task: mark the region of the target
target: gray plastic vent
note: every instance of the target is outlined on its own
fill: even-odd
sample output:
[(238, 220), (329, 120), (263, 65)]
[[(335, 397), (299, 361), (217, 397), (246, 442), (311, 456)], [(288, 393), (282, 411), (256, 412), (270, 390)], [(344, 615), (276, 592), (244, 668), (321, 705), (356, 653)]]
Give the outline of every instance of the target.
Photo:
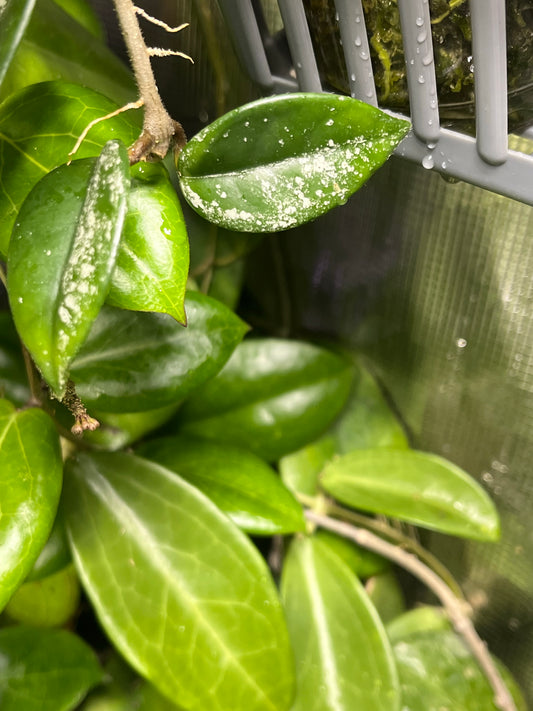
[[(505, 9), (505, 0), (470, 0), (473, 60), (475, 72), (476, 138), (442, 128), (439, 119), (429, 6), (428, 0), (398, 0), (407, 74), (412, 130), (396, 150), (397, 154), (449, 177), (466, 181), (533, 206), (533, 156), (508, 150)], [(278, 0), (279, 6), (290, 54), (287, 58), (268, 33), (259, 15), (253, 12), (258, 0), (218, 0), (242, 63), (251, 77), (265, 92), (306, 91), (321, 91), (322, 87), (302, 0)], [(376, 94), (361, 0), (335, 0), (351, 96), (377, 106)]]

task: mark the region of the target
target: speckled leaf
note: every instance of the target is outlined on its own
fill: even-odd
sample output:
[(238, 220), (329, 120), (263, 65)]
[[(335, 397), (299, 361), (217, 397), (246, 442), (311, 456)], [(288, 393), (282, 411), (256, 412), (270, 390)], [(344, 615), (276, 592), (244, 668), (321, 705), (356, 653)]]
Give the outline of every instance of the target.
[[(9, 97), (0, 107), (0, 257), (6, 257), (11, 233), (19, 209), (32, 188), (45, 174), (67, 162), (69, 153), (73, 148), (77, 138), (91, 121), (114, 111), (118, 106), (102, 95), (85, 87), (60, 81), (51, 81), (30, 86)], [(118, 138), (126, 145), (130, 145), (139, 134), (141, 116), (136, 112), (129, 111), (93, 126), (76, 154), (77, 159), (98, 155), (109, 138)]]
[(186, 228), (178, 199), (167, 172), (162, 164), (152, 163), (139, 163), (131, 168), (133, 181), (128, 195), (128, 207), (118, 254), (107, 301), (110, 305), (132, 310), (168, 313), (181, 323), (186, 323), (184, 302), (189, 262), (189, 252)]
[(4, 0), (0, 5), (0, 85), (1, 85), (18, 46), (23, 36), (28, 23), (31, 17), (35, 4), (35, 0)]
[(351, 367), (345, 359), (325, 349), (303, 342), (275, 339), (251, 339), (240, 345), (220, 374), (195, 393), (194, 397), (187, 401), (178, 414), (179, 425), (185, 432), (247, 448), (263, 458), (272, 461), (316, 438), (331, 422), (342, 408), (349, 391), (351, 380)]
[(254, 535), (269, 535), (302, 531), (305, 527), (302, 508), (283, 484), (273, 469), (251, 452), (230, 445), (208, 441), (187, 435), (156, 439), (143, 444), (138, 451), (140, 455), (156, 462), (177, 473), (205, 494), (243, 530)]
[(345, 96), (300, 93), (274, 96), (245, 105), (221, 117), (193, 137), (180, 155), (178, 169), (183, 194), (191, 206), (208, 220), (229, 229), (253, 232), (277, 231), (296, 226), (316, 217), (345, 202), (387, 158), (409, 129), (409, 121), (390, 116), (367, 104)]
[(14, 229), (8, 256), (8, 288), (15, 325), (29, 352), (56, 396), (62, 397), (68, 378), (70, 363), (86, 337), (107, 295), (116, 257), (126, 209), (127, 193), (130, 181), (128, 156), (125, 147), (119, 141), (109, 141), (95, 163), (90, 159), (56, 169), (37, 184), (25, 201)]
[[(401, 683), (404, 711), (428, 711), (428, 709), (451, 709), (463, 711), (497, 711), (498, 707), (494, 704), (494, 693), (482, 671), (462, 642), (453, 632), (443, 630), (422, 633), (394, 643), (393, 650)], [(507, 685), (515, 701), (517, 711), (527, 711), (527, 707), (516, 683), (503, 665), (499, 665)]]
[(139, 412), (176, 404), (193, 390), (218, 373), (245, 334), (247, 327), (236, 315), (220, 303), (201, 294), (189, 292), (186, 301), (188, 328), (181, 326), (172, 317), (162, 314), (145, 314), (104, 307), (72, 366), (72, 377), (84, 402), (101, 412), (124, 413)]
[(168, 696), (190, 711), (217, 711), (227, 707), (235, 711), (286, 711), (290, 705), (294, 681), (287, 633), (278, 595), (263, 559), (245, 535), (198, 490), (167, 469), (132, 455), (102, 453), (80, 455), (68, 465), (65, 483), (68, 529), (75, 561), (84, 587), (109, 637), (132, 666)]
[(286, 559), (282, 579), (282, 593), (289, 631), (296, 661), (297, 695), (291, 711), (400, 711), (400, 692), (397, 674), (389, 642), (379, 617), (369, 600), (361, 584), (345, 564), (317, 539), (294, 539)]
[(134, 82), (125, 64), (99, 39), (66, 12), (54, 0), (38, 0), (31, 18), (6, 75), (0, 91), (0, 101), (25, 86), (53, 79), (60, 79), (77, 83), (101, 92), (122, 105), (136, 99)]
[(57, 509), (62, 482), (62, 463), (58, 437), (52, 420), (41, 410), (33, 409), (17, 412), (12, 404), (5, 400), (0, 400), (0, 611), (31, 570), (50, 533)]
[(320, 478), (322, 487), (340, 501), (355, 508), (387, 515), (441, 532), (473, 539), (493, 541), (499, 538), (499, 518), (495, 506), (484, 490), (468, 474), (452, 463), (436, 455), (410, 450), (369, 449), (351, 452), (327, 464)]
[(0, 676), (0, 704), (3, 711), (71, 711), (76, 708), (88, 691), (102, 680), (102, 673), (95, 655), (91, 649), (78, 637), (65, 630), (43, 630), (22, 626), (0, 629), (0, 657), (2, 661), (2, 672)]

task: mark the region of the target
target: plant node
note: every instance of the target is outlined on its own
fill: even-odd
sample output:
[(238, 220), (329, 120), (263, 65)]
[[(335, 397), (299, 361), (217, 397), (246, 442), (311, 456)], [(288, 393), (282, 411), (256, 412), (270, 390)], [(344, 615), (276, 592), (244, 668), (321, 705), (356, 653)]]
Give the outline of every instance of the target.
[(74, 383), (69, 380), (66, 388), (66, 392), (61, 402), (66, 406), (75, 418), (75, 422), (71, 429), (72, 434), (76, 436), (81, 436), (86, 431), (95, 431), (100, 425), (99, 421), (89, 415), (85, 407), (76, 392)]

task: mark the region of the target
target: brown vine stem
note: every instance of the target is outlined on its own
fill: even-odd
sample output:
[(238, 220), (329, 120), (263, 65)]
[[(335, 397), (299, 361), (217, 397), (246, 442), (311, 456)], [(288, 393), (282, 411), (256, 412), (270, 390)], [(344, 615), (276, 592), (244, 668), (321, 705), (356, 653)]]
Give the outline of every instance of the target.
[(182, 148), (186, 140), (182, 126), (171, 118), (165, 108), (161, 99), (153, 73), (150, 60), (150, 52), (145, 43), (138, 21), (136, 8), (132, 0), (114, 0), (115, 5), (121, 29), (126, 45), (139, 91), (140, 99), (144, 104), (144, 118), (142, 134), (129, 150), (131, 164), (151, 158), (161, 159), (165, 157), (171, 147)]
[[(433, 555), (415, 540), (400, 531), (393, 528), (387, 523), (358, 513), (341, 506), (324, 497), (311, 497), (298, 493), (297, 498), (302, 504), (322, 513), (372, 531), (393, 541), (398, 545), (414, 554), (439, 576), (452, 591), (457, 598), (466, 602), (460, 586), (446, 567)], [(316, 507), (319, 500), (321, 505)]]
[(414, 555), (391, 543), (384, 540), (370, 531), (356, 527), (351, 524), (336, 520), (311, 510), (306, 510), (305, 516), (312, 523), (353, 541), (359, 545), (390, 560), (416, 577), (434, 593), (443, 605), (456, 632), (462, 637), (494, 691), (494, 704), (502, 711), (517, 711), (514, 701), (484, 642), (479, 637), (465, 607), (464, 601), (459, 600), (439, 576)]

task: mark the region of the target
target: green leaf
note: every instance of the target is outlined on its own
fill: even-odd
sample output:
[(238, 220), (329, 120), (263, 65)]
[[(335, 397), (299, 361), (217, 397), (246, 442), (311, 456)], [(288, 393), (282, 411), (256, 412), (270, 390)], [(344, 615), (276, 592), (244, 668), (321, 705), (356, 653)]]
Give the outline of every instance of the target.
[(194, 397), (186, 402), (177, 416), (184, 432), (248, 448), (262, 458), (272, 461), (316, 438), (333, 420), (345, 402), (351, 382), (351, 370), (348, 362), (334, 353), (307, 343), (277, 339), (257, 339), (246, 341), (240, 345), (219, 375), (196, 392)]
[(25, 201), (14, 229), (8, 256), (8, 288), (14, 321), (20, 335), (38, 367), (58, 399), (64, 394), (72, 359), (85, 339), (106, 297), (115, 263), (126, 207), (127, 192), (129, 187), (129, 163), (126, 148), (119, 141), (109, 141), (95, 164), (90, 158), (56, 169), (37, 184)]
[(128, 208), (116, 264), (107, 301), (110, 305), (131, 310), (168, 313), (181, 323), (186, 323), (184, 303), (189, 261), (188, 239), (180, 204), (167, 172), (162, 164), (150, 163), (140, 163), (132, 167), (133, 180), (128, 197)]
[(86, 0), (54, 0), (59, 6), (79, 23), (87, 30), (97, 38), (105, 41), (105, 33), (96, 13)]
[(100, 427), (96, 431), (84, 433), (84, 440), (98, 449), (103, 449), (109, 451), (115, 451), (123, 448), (135, 442), (148, 433), (156, 429), (169, 420), (179, 407), (179, 403), (156, 409), (131, 413), (107, 413), (94, 412), (94, 416), (100, 423)]
[(298, 693), (291, 711), (400, 711), (400, 691), (391, 648), (381, 622), (362, 586), (345, 564), (318, 540), (314, 539), (294, 539), (286, 560), (282, 578), (282, 592), (290, 635), (295, 655)]
[(136, 98), (133, 80), (124, 63), (120, 61), (106, 45), (57, 4), (51, 0), (38, 0), (32, 16), (5, 77), (0, 94), (0, 101), (25, 86), (54, 79), (61, 79), (83, 85), (108, 96), (122, 105)]
[(7, 604), (4, 612), (10, 620), (37, 627), (58, 627), (66, 625), (73, 617), (78, 608), (80, 596), (80, 586), (78, 577), (72, 565), (47, 577), (34, 581), (23, 583), (17, 590)]
[[(498, 711), (494, 701), (494, 693), (477, 663), (458, 637), (451, 631), (434, 631), (421, 634), (396, 643), (393, 648), (399, 674), (405, 711), (428, 711), (428, 709), (453, 709), (463, 711)], [(515, 701), (518, 711), (527, 711), (527, 706), (516, 684), (503, 665), (498, 666)]]
[(397, 418), (391, 409), (373, 376), (358, 362), (354, 370), (353, 383), (349, 398), (341, 413), (323, 437), (300, 450), (285, 457), (279, 463), (282, 478), (286, 485), (294, 491), (313, 496), (317, 492), (319, 475), (327, 463), (337, 454), (344, 454), (356, 449), (376, 448), (380, 447), (407, 448), (408, 444), (406, 436)]
[(282, 483), (273, 469), (251, 452), (229, 445), (211, 442), (186, 435), (151, 440), (137, 450), (140, 455), (156, 462), (175, 472), (205, 494), (243, 530), (255, 535), (269, 535), (302, 531), (305, 527), (302, 508)]
[(321, 476), (321, 485), (329, 493), (340, 501), (352, 507), (397, 518), (423, 527), (458, 536), (480, 540), (495, 541), (499, 536), (499, 519), (495, 506), (487, 494), (468, 474), (452, 463), (436, 455), (416, 451), (375, 449), (355, 451), (338, 458), (327, 465)]
[[(117, 105), (99, 93), (81, 86), (59, 81), (51, 81), (27, 87), (9, 98), (0, 106), (0, 257), (6, 257), (11, 233), (19, 209), (32, 188), (48, 172), (67, 162), (69, 153), (73, 148), (77, 138), (91, 121), (108, 114), (117, 109)], [(96, 124), (91, 129), (76, 154), (77, 159), (98, 155), (109, 138), (118, 138), (126, 145), (131, 144), (139, 134), (141, 126), (139, 113), (130, 111)]]
[(227, 308), (206, 296), (192, 292), (187, 295), (186, 306), (189, 326), (185, 329), (168, 315), (136, 313), (105, 307), (96, 321), (88, 338), (72, 365), (72, 377), (76, 383), (78, 393), (84, 402), (102, 412), (137, 412), (176, 404), (190, 392), (214, 376), (220, 370), (244, 335), (248, 327)]
[(365, 589), (383, 623), (386, 624), (403, 613), (406, 608), (406, 604), (403, 591), (394, 572), (389, 570), (374, 576), (367, 580), (365, 585)]
[(288, 638), (278, 596), (263, 559), (243, 533), (200, 492), (171, 471), (130, 454), (82, 454), (68, 465), (65, 483), (68, 517), (67, 524), (74, 558), (85, 589), (110, 639), (131, 665), (169, 697), (190, 711), (213, 711), (228, 707), (235, 711), (287, 711), (292, 696), (293, 678)]
[(1, 85), (15, 53), (22, 38), (32, 14), (35, 4), (35, 0), (5, 0), (0, 7), (0, 85)]
[(57, 515), (47, 541), (40, 553), (31, 571), (25, 579), (25, 583), (40, 580), (56, 573), (68, 566), (71, 560), (64, 523), (61, 515)]
[(388, 569), (390, 565), (388, 561), (380, 556), (372, 552), (360, 547), (351, 541), (343, 537), (324, 529), (320, 529), (315, 532), (314, 536), (340, 558), (352, 571), (359, 578), (369, 578)]
[(59, 441), (52, 420), (41, 410), (32, 408), (18, 413), (10, 402), (0, 399), (0, 611), (13, 593), (29, 573), (50, 533), (57, 509), (62, 482), (62, 462)]
[(274, 96), (245, 105), (219, 118), (192, 138), (180, 155), (178, 169), (182, 191), (189, 204), (206, 219), (226, 228), (248, 232), (270, 232), (290, 228), (312, 219), (345, 202), (387, 158), (409, 129), (409, 121), (390, 116), (367, 104), (344, 96), (299, 93)]
[(443, 608), (432, 606), (424, 605), (403, 613), (387, 624), (386, 630), (392, 645), (414, 635), (419, 635), (428, 632), (433, 632), (445, 630), (451, 630), (451, 624), (446, 612)]
[(4, 397), (20, 407), (29, 400), (30, 396), (26, 371), (23, 360), (20, 341), (9, 312), (0, 312), (0, 397)]
[(64, 630), (43, 630), (21, 626), (0, 629), (0, 657), (2, 661), (2, 672), (0, 676), (0, 700), (2, 711), (70, 711), (74, 709), (90, 689), (100, 682), (102, 675), (97, 659), (91, 649), (79, 638)]

